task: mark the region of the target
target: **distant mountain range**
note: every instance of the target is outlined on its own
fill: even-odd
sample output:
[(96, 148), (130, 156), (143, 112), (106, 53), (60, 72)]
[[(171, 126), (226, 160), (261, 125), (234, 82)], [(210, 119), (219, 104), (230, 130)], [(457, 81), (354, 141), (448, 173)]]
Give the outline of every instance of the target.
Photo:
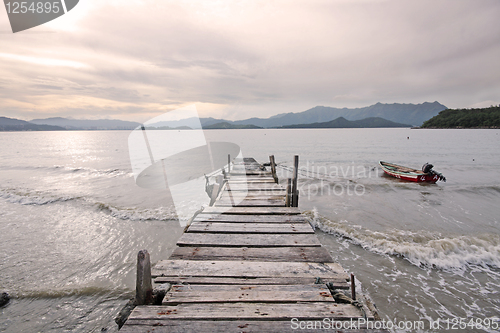
[(51, 131), (64, 130), (64, 128), (57, 126), (43, 125), (33, 124), (29, 122), (21, 120), (10, 118), (4, 117), (0, 117), (0, 131)]
[(118, 120), (103, 119), (97, 120), (86, 120), (70, 119), (58, 117), (42, 119), (33, 119), (30, 123), (42, 125), (49, 125), (62, 127), (66, 129), (79, 130), (131, 130), (141, 125), (140, 123)]
[(318, 106), (303, 112), (279, 114), (266, 119), (258, 118), (252, 118), (233, 122), (236, 124), (251, 124), (262, 127), (280, 127), (289, 125), (319, 123), (326, 122), (342, 117), (348, 120), (359, 120), (374, 117), (378, 117), (395, 122), (405, 124), (410, 124), (414, 126), (419, 126), (425, 121), (436, 115), (441, 111), (447, 109), (447, 107), (437, 102), (430, 103), (426, 102), (421, 104), (401, 104), (397, 103), (391, 104), (386, 104), (378, 103), (371, 106), (360, 108), (335, 108), (322, 106)]
[(403, 127), (412, 127), (411, 125), (398, 123), (387, 120), (383, 118), (377, 117), (373, 117), (367, 118), (360, 120), (350, 121), (342, 117), (336, 119), (328, 122), (314, 123), (310, 124), (288, 125), (280, 128), (380, 128)]
[[(234, 125), (252, 125), (263, 128), (278, 128), (286, 126), (327, 122), (334, 120), (341, 117), (351, 121), (376, 117), (385, 119), (396, 123), (407, 124), (414, 126), (419, 126), (425, 121), (433, 117), (443, 110), (447, 109), (447, 107), (437, 102), (430, 103), (426, 102), (421, 104), (386, 104), (378, 103), (371, 106), (360, 108), (336, 108), (320, 106), (298, 113), (288, 113), (280, 114), (267, 118), (251, 118), (243, 120), (231, 121), (222, 119), (206, 118), (199, 118), (202, 128), (220, 123), (226, 123)], [(184, 126), (188, 126), (193, 128), (193, 124), (197, 121), (194, 117), (176, 121), (163, 121), (160, 123), (149, 125), (154, 127), (165, 126), (173, 128)]]
[[(243, 120), (231, 121), (223, 119), (207, 118), (191, 118), (175, 121), (164, 121), (145, 125), (149, 128), (166, 129), (175, 129), (198, 128), (213, 129), (269, 128), (338, 128), (344, 124), (347, 128), (358, 127), (400, 127), (419, 126), (425, 121), (435, 116), (441, 111), (446, 110), (447, 107), (437, 102), (430, 103), (426, 102), (421, 104), (386, 104), (378, 103), (364, 108), (336, 108), (320, 106), (298, 113), (285, 113), (266, 118), (251, 118)], [(29, 122), (10, 118), (0, 117), (0, 130), (130, 130), (134, 129), (141, 125), (140, 123), (127, 121), (103, 119), (99, 120), (85, 120), (69, 119), (60, 117), (43, 119), (35, 119)]]
[(259, 127), (251, 124), (246, 125), (236, 124), (232, 124), (228, 122), (219, 122), (221, 123), (217, 123), (209, 125), (205, 125), (204, 124), (203, 129), (260, 129), (263, 127)]

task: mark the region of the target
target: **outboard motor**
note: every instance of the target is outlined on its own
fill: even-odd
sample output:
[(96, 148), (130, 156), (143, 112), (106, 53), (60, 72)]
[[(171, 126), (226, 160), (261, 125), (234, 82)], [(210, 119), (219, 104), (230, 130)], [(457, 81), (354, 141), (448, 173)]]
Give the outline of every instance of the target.
[(431, 171), (433, 167), (433, 165), (429, 163), (425, 163), (422, 167), (422, 171), (425, 173), (427, 173), (431, 172)]

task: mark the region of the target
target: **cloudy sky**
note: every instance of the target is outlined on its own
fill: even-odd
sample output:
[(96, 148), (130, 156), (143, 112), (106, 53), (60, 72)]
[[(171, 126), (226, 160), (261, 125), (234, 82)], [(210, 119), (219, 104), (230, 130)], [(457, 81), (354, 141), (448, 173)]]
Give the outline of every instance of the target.
[(500, 105), (500, 1), (496, 0), (304, 0), (254, 1), (204, 0), (80, 0), (79, 4), (65, 15), (47, 24), (13, 35), (6, 12), (0, 8), (0, 115), (28, 120), (56, 116), (93, 119), (112, 118), (142, 122), (167, 111), (195, 103), (201, 116), (223, 117), (231, 120), (253, 117), (267, 117), (284, 112), (299, 112), (318, 105), (337, 107), (361, 107), (377, 103), (417, 103), (437, 101), (451, 108)]

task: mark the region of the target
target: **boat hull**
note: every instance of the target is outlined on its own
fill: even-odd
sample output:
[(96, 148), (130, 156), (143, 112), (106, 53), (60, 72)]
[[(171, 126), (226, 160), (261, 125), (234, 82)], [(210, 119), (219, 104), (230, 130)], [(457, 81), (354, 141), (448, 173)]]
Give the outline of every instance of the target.
[[(421, 171), (415, 169), (411, 169), (393, 164), (386, 163), (381, 161), (380, 164), (384, 173), (390, 176), (407, 181), (415, 182), (420, 183), (436, 183), (440, 178), (438, 174), (432, 173), (424, 173)], [(406, 171), (397, 170), (399, 168), (408, 170)]]

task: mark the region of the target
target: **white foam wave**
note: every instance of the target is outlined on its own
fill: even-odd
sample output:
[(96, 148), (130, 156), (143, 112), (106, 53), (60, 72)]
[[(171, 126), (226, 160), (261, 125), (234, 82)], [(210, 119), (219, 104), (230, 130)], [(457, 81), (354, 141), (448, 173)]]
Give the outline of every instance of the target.
[(52, 203), (61, 202), (65, 202), (81, 198), (80, 197), (64, 196), (55, 196), (48, 194), (40, 192), (36, 192), (32, 193), (25, 191), (21, 191), (0, 189), (0, 198), (4, 199), (11, 203), (15, 203), (25, 205), (44, 205)]
[(500, 268), (500, 236), (495, 234), (469, 235), (443, 236), (442, 234), (425, 231), (416, 232), (393, 229), (382, 232), (369, 230), (355, 225), (351, 225), (345, 221), (335, 222), (323, 217), (315, 210), (306, 213), (314, 226), (325, 232), (346, 238), (372, 252), (385, 255), (393, 255), (403, 257), (414, 265), (440, 269), (465, 269), (471, 266), (487, 266)]
[(118, 169), (98, 169), (82, 167), (73, 167), (61, 166), (57, 165), (52, 168), (55, 169), (60, 169), (65, 172), (72, 173), (84, 173), (85, 175), (89, 175), (97, 177), (103, 176), (112, 177), (117, 177), (121, 176), (132, 177), (133, 173), (132, 172)]
[(176, 215), (175, 210), (167, 207), (162, 207), (154, 209), (127, 208), (122, 208), (113, 206), (109, 204), (101, 203), (95, 203), (99, 210), (109, 213), (110, 215), (123, 220), (141, 221), (152, 220), (164, 221), (176, 219)]
[(125, 220), (141, 221), (150, 220), (157, 220), (164, 221), (176, 219), (175, 209), (167, 207), (163, 207), (152, 209), (143, 209), (135, 207), (120, 207), (114, 206), (108, 203), (102, 203), (91, 198), (71, 196), (58, 196), (54, 194), (36, 191), (32, 192), (26, 190), (6, 189), (0, 189), (0, 198), (5, 200), (11, 203), (25, 205), (35, 205), (39, 206), (57, 203), (62, 203), (72, 201), (79, 201), (91, 209), (97, 208), (98, 210), (120, 219)]

